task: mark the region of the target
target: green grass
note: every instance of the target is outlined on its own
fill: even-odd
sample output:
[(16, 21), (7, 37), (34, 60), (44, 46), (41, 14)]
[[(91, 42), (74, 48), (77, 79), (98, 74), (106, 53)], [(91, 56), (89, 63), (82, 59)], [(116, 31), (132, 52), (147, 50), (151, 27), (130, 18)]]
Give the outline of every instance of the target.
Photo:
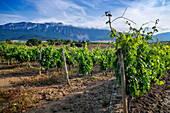
[(109, 103), (108, 99), (106, 98), (105, 98), (102, 104), (105, 108)]
[(92, 79), (96, 80), (97, 78), (93, 76), (85, 77), (88, 79)]

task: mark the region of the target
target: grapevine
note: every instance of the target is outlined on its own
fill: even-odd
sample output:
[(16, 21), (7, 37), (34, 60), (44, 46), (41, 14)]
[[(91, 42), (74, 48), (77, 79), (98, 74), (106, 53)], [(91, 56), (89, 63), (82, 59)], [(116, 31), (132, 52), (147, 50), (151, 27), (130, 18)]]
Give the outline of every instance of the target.
[[(112, 38), (116, 37), (115, 44), (116, 49), (116, 53), (117, 53), (119, 48), (123, 49), (124, 64), (126, 76), (126, 91), (127, 95), (133, 96), (136, 97), (143, 95), (144, 93), (150, 89), (150, 85), (151, 83), (155, 83), (159, 85), (163, 84), (163, 81), (160, 81), (160, 79), (164, 74), (164, 72), (168, 69), (169, 65), (170, 57), (168, 51), (169, 53), (169, 46), (164, 45), (159, 43), (155, 44), (150, 44), (147, 39), (152, 39), (152, 36), (153, 32), (146, 33), (148, 34), (143, 36), (141, 32), (145, 32), (142, 27), (138, 30), (130, 26), (130, 32), (132, 33), (121, 33), (120, 31), (118, 34), (114, 27), (110, 36)], [(118, 60), (114, 60), (113, 65), (114, 68), (116, 72), (119, 72), (119, 68), (116, 68), (118, 64)], [(120, 74), (116, 73), (115, 77), (116, 75), (119, 84), (121, 83)], [(153, 27), (153, 31), (157, 31), (155, 27)]]

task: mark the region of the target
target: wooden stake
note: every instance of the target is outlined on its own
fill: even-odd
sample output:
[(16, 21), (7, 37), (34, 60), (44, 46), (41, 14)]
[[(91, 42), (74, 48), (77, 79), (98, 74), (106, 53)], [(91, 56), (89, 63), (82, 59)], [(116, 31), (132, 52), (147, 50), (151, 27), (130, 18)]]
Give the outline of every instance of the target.
[(63, 60), (64, 62), (64, 67), (66, 75), (67, 80), (67, 84), (70, 85), (69, 77), (68, 74), (66, 62), (65, 57), (64, 50), (62, 49)]
[(41, 65), (42, 53), (42, 48), (40, 48), (40, 52), (39, 63), (39, 75), (41, 75)]
[(31, 68), (32, 68), (31, 64), (28, 62), (27, 61), (27, 65)]
[(128, 113), (127, 103), (126, 90), (126, 81), (125, 74), (124, 65), (123, 58), (122, 49), (119, 49), (118, 52), (119, 61), (120, 69), (121, 80), (122, 92), (123, 105), (123, 109), (124, 113)]
[(9, 65), (9, 60), (7, 60), (7, 64)]

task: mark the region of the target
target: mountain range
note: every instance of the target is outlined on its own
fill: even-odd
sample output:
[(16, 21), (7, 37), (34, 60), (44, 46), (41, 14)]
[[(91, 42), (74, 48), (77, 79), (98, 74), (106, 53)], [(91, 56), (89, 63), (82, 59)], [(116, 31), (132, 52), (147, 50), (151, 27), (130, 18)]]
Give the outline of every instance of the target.
[[(104, 37), (111, 31), (103, 29), (85, 28), (79, 27), (75, 27), (71, 25), (65, 25), (62, 23), (61, 22), (57, 23), (40, 23), (24, 22), (20, 22), (18, 23), (9, 23), (2, 25), (0, 25), (0, 41), (3, 41), (7, 39), (12, 40), (27, 40), (31, 38), (35, 38), (43, 40), (52, 39), (62, 39), (81, 40), (88, 40), (93, 41), (106, 40), (110, 40), (109, 36), (108, 35), (105, 39)], [(166, 32), (168, 33), (161, 33), (157, 35), (153, 36), (159, 38), (159, 40), (164, 41), (170, 41), (170, 32)], [(155, 39), (154, 41), (156, 41)]]
[[(27, 40), (31, 38), (35, 38), (44, 40), (49, 39), (64, 39), (81, 40), (89, 40), (91, 41), (102, 40), (106, 35), (109, 31), (110, 30), (98, 29), (93, 29), (86, 28), (76, 27), (69, 25), (65, 25), (62, 23), (37, 23), (25, 22), (22, 22), (18, 23), (8, 23), (4, 25), (0, 25), (0, 40), (2, 41), (7, 39), (12, 40)], [(110, 39), (108, 35), (106, 39)]]
[(154, 34), (153, 40), (156, 41), (156, 37), (157, 39), (158, 37), (159, 41), (170, 41), (170, 32), (164, 32), (166, 33), (162, 33), (155, 35)]

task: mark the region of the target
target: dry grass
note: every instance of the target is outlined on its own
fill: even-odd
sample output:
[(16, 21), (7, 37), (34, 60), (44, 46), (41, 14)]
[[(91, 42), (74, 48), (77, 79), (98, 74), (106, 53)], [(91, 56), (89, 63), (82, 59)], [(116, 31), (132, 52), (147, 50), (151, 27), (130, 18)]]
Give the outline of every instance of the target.
[(14, 88), (6, 89), (1, 88), (0, 91), (0, 104), (1, 104), (0, 108), (0, 112), (3, 113), (15, 113), (22, 112), (27, 111), (25, 110), (36, 105), (34, 104), (37, 103), (37, 99), (35, 98), (34, 93), (35, 91), (22, 87), (18, 88)]

